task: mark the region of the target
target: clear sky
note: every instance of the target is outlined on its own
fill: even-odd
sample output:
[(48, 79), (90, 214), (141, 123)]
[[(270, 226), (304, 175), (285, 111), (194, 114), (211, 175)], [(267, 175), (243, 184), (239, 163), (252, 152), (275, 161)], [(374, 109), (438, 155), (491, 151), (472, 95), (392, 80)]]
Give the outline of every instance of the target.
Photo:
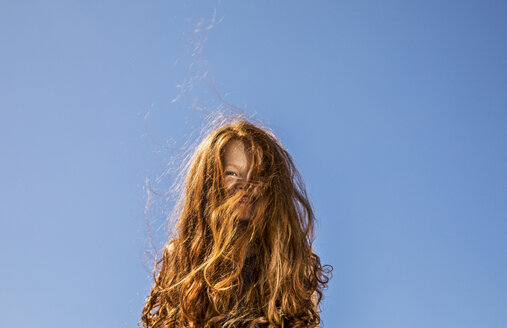
[[(305, 180), (318, 220), (315, 248), (323, 263), (334, 265), (334, 273), (322, 304), (323, 327), (372, 328), (506, 327), (507, 319), (507, 7), (506, 1), (361, 1), (37, 1), (3, 0), (0, 5), (0, 311), (1, 327), (105, 327), (135, 327), (151, 282), (145, 214), (146, 180), (161, 191), (169, 182), (156, 180), (179, 145), (196, 133), (203, 122), (197, 106), (209, 111), (221, 104), (211, 90), (211, 80), (222, 97), (269, 125), (291, 153)], [(157, 228), (163, 225), (163, 201), (157, 201), (151, 214)], [(159, 242), (164, 229), (154, 229)]]

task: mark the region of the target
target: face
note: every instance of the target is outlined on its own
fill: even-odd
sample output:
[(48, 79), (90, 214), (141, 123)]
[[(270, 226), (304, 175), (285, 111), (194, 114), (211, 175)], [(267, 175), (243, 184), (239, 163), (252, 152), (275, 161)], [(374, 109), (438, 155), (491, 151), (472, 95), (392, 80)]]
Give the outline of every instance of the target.
[[(246, 150), (242, 141), (236, 139), (229, 142), (225, 148), (224, 152), (225, 186), (230, 193), (233, 194), (239, 190), (245, 188), (247, 183), (249, 180), (251, 172), (251, 155)], [(252, 205), (245, 200), (242, 200), (239, 204), (243, 210), (241, 211), (240, 220), (247, 220), (251, 217), (252, 211)]]

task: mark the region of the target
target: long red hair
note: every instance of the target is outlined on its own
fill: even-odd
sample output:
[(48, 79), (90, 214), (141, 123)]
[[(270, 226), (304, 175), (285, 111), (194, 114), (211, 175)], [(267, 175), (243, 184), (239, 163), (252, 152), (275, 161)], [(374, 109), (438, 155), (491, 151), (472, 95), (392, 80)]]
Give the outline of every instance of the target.
[[(177, 220), (173, 235), (169, 239), (160, 260), (155, 265), (153, 287), (144, 307), (140, 323), (144, 327), (162, 328), (173, 327), (236, 327), (242, 325), (253, 327), (256, 323), (263, 327), (281, 327), (284, 320), (290, 320), (293, 327), (316, 327), (320, 321), (319, 314), (312, 301), (312, 295), (317, 294), (319, 303), (327, 284), (332, 267), (328, 265), (322, 267), (319, 257), (313, 252), (314, 228), (315, 217), (301, 177), (290, 155), (271, 131), (242, 117), (223, 124), (209, 133), (198, 146), (186, 166), (181, 196), (175, 211)], [(241, 140), (252, 156), (252, 174), (246, 187), (231, 196), (224, 187), (224, 168), (223, 161), (224, 149), (231, 140)], [(241, 275), (248, 248), (253, 245), (256, 251), (255, 280), (249, 285), (244, 285)], [(244, 196), (250, 197), (254, 207), (251, 219), (245, 222), (238, 219), (238, 201)]]

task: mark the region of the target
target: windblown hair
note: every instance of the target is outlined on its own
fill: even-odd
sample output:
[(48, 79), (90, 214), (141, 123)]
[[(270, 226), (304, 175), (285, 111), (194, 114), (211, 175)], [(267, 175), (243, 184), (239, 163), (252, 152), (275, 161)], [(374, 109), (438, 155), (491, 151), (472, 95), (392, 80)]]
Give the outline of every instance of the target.
[[(144, 327), (162, 328), (173, 327), (255, 327), (283, 327), (284, 320), (290, 320), (292, 327), (315, 327), (321, 322), (318, 311), (311, 298), (317, 296), (320, 303), (332, 269), (330, 265), (321, 266), (319, 257), (313, 252), (312, 245), (314, 238), (314, 214), (305, 189), (304, 183), (289, 154), (272, 132), (243, 118), (230, 122), (215, 129), (199, 144), (186, 166), (184, 185), (177, 206), (177, 220), (173, 235), (168, 241), (161, 258), (156, 263), (154, 273), (154, 284), (143, 310), (140, 323)], [(232, 194), (224, 187), (224, 147), (233, 140), (242, 141), (252, 158), (251, 177), (244, 188)], [(250, 284), (244, 284), (241, 274), (249, 245), (254, 245), (256, 256), (254, 281)], [(239, 220), (239, 201), (244, 196), (248, 197), (254, 206), (250, 219), (246, 221)]]

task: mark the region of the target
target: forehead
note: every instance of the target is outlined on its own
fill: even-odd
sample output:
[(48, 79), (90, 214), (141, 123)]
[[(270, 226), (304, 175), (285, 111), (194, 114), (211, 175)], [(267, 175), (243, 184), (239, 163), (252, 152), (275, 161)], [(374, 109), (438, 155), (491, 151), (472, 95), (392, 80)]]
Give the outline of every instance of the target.
[(235, 139), (229, 142), (224, 149), (224, 159), (225, 165), (230, 165), (247, 166), (251, 160), (251, 156), (250, 153), (241, 140)]

